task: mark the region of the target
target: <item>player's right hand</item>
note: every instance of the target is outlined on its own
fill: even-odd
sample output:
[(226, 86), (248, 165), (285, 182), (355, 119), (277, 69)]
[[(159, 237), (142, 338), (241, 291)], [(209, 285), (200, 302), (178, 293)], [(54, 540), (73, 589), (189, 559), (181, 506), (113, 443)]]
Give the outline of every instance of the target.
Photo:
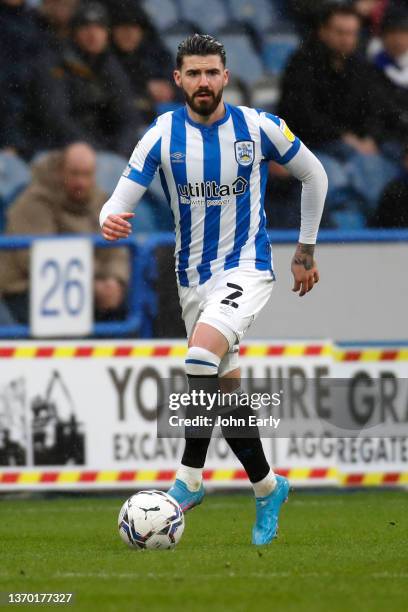
[(121, 238), (127, 238), (131, 235), (132, 229), (132, 225), (126, 220), (134, 217), (134, 213), (121, 213), (113, 215), (113, 213), (107, 217), (103, 225), (102, 230), (102, 235), (105, 239), (109, 241), (113, 241), (117, 240)]

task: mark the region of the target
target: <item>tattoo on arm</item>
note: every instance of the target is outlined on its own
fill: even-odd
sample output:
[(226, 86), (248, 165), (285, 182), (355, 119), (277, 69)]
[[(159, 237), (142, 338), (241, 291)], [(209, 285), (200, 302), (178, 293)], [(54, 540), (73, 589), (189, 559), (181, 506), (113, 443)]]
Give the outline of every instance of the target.
[(311, 244), (306, 244), (298, 243), (295, 254), (293, 260), (294, 264), (303, 265), (306, 270), (309, 270), (313, 268), (314, 258), (314, 251), (315, 245)]

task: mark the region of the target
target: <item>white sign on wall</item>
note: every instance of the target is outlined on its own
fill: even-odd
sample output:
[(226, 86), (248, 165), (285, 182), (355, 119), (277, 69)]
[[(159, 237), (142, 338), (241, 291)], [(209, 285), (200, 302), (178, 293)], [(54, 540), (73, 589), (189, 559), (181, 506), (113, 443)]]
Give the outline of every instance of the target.
[[(0, 342), (0, 491), (26, 489), (137, 488), (170, 486), (185, 448), (183, 437), (157, 437), (157, 410), (162, 408), (167, 392), (180, 391), (184, 375), (185, 342), (111, 340), (88, 342)], [(270, 392), (275, 384), (284, 386), (284, 401), (273, 413), (282, 420), (275, 436), (263, 439), (267, 459), (295, 485), (408, 485), (408, 352), (404, 347), (387, 350), (338, 348), (327, 343), (284, 343), (279, 346), (246, 343), (241, 346), (241, 369), (248, 392)], [(208, 452), (204, 476), (208, 487), (249, 486), (245, 473), (225, 440), (214, 436)], [(336, 381), (345, 381), (347, 393), (343, 412), (348, 428), (359, 425), (354, 432), (343, 434), (335, 414), (337, 404), (333, 402), (337, 386), (330, 386)], [(373, 391), (377, 380), (382, 401), (376, 401)], [(360, 426), (373, 412), (374, 425)], [(319, 406), (320, 421), (313, 417)], [(302, 434), (299, 429), (299, 414), (301, 418)]]
[(31, 334), (35, 337), (48, 337), (85, 335), (91, 332), (93, 319), (93, 244), (88, 238), (65, 238), (64, 240), (54, 239), (47, 239), (35, 241), (31, 249), (31, 271), (30, 316)]

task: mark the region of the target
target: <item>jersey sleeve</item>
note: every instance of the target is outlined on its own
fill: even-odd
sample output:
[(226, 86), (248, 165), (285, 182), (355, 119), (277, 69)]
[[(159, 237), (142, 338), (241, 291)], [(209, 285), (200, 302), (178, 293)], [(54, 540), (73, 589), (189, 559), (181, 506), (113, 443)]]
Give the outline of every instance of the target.
[(290, 162), (300, 149), (301, 141), (291, 131), (283, 119), (272, 114), (260, 111), (260, 121), (261, 143), (263, 158), (269, 161), (274, 161), (282, 165)]
[(158, 168), (161, 162), (161, 131), (156, 121), (149, 128), (137, 144), (124, 171), (123, 176), (147, 188), (151, 183)]

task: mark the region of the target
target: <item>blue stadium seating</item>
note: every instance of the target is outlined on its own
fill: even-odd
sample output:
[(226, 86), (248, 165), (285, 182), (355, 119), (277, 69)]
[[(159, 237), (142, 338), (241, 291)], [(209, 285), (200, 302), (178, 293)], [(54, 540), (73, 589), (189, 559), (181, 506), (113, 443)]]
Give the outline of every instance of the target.
[(17, 156), (8, 153), (0, 152), (0, 231), (4, 231), (5, 219), (5, 214), (7, 206), (14, 200), (22, 189), (29, 183), (31, 176), (30, 170), (27, 164)]
[(167, 30), (176, 24), (179, 20), (179, 13), (176, 4), (171, 0), (144, 0), (142, 3), (143, 8), (157, 29), (161, 31)]
[(278, 12), (270, 0), (230, 0), (230, 5), (231, 15), (234, 20), (240, 22), (248, 22), (257, 32), (264, 32), (272, 27), (281, 20)]
[(105, 151), (97, 154), (96, 180), (99, 187), (104, 191), (110, 195), (114, 189), (127, 164), (127, 159), (115, 153)]
[[(195, 24), (199, 27), (203, 20), (203, 15), (205, 16), (205, 33), (216, 33), (228, 23), (229, 15), (225, 1), (221, 0), (205, 0), (205, 4), (204, 6), (202, 0), (179, 0), (181, 17), (186, 21)], [(203, 9), (205, 7), (205, 13), (203, 14)]]
[(238, 33), (236, 34), (222, 34), (222, 40), (225, 46), (227, 57), (227, 63), (228, 67), (231, 71), (232, 76), (238, 78), (247, 85), (250, 86), (263, 77), (263, 65), (258, 55), (255, 51), (248, 36)]
[(296, 34), (288, 33), (281, 34), (275, 33), (267, 34), (263, 47), (262, 56), (267, 71), (272, 74), (276, 75), (281, 73), (284, 69), (290, 57), (299, 45), (299, 38)]
[(3, 152), (0, 152), (0, 196), (3, 200), (8, 201), (20, 187), (27, 185), (30, 180), (31, 176), (30, 170), (28, 166), (22, 159), (15, 155)]
[(166, 47), (171, 54), (174, 59), (177, 53), (178, 46), (180, 42), (190, 35), (191, 31), (184, 31), (186, 32), (168, 33), (163, 35), (163, 41)]

